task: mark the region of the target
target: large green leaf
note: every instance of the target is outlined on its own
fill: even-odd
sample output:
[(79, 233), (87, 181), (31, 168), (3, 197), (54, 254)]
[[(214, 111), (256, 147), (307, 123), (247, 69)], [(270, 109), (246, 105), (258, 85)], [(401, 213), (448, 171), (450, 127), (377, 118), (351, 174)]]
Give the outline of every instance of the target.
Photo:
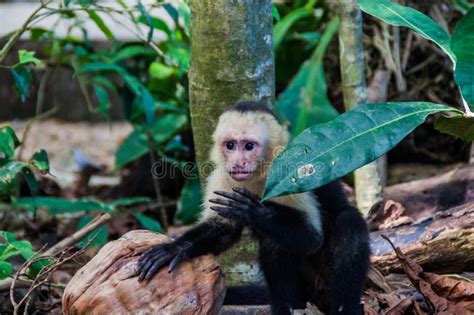
[(274, 160), (266, 182), (264, 200), (277, 196), (308, 191), (330, 182), (378, 158), (392, 148), (431, 114), (439, 112), (453, 111), (461, 112), (450, 107), (438, 104), (422, 102), (408, 102), (406, 103), (393, 103), (365, 104), (343, 114), (331, 122), (316, 125), (306, 130), (297, 137), (280, 156)]
[(106, 37), (109, 40), (115, 40), (115, 38), (112, 32), (108, 26), (107, 26), (103, 20), (95, 11), (87, 10), (86, 11), (87, 13), (91, 19), (102, 32)]
[(15, 161), (12, 161), (0, 168), (0, 196), (9, 196), (14, 188), (16, 181), (16, 176), (26, 168), (29, 167), (27, 163)]
[(338, 28), (339, 20), (335, 17), (328, 25), (318, 44), (312, 57), (301, 66), (295, 77), (290, 83), (288, 87), (279, 97), (276, 103), (276, 108), (279, 114), (290, 122), (291, 131), (293, 135), (297, 134), (312, 125), (330, 121), (337, 117), (338, 113), (331, 104), (327, 96), (327, 87), (324, 74), (324, 68), (322, 60), (325, 52), (331, 40)]
[(474, 141), (474, 118), (463, 117), (465, 115), (458, 115), (450, 117), (442, 116), (437, 119), (435, 124), (435, 128), (439, 131), (459, 138), (467, 142)]
[(31, 158), (30, 163), (40, 171), (40, 172), (45, 173), (49, 172), (49, 161), (47, 153), (44, 149), (35, 152)]
[(408, 27), (422, 36), (434, 42), (455, 62), (456, 58), (451, 49), (450, 42), (450, 36), (444, 30), (444, 29), (428, 16), (412, 8), (404, 6), (388, 0), (358, 0), (358, 3), (362, 11), (378, 18), (391, 25)]
[(474, 109), (474, 8), (472, 8), (457, 24), (453, 33), (451, 44), (451, 48), (456, 56), (455, 79), (456, 83), (460, 86), (461, 92), (464, 99), (473, 111)]

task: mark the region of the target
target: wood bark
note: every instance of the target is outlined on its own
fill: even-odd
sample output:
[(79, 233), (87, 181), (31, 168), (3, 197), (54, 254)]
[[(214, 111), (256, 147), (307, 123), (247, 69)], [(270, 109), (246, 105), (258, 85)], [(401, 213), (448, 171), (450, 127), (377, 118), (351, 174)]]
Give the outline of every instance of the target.
[[(338, 0), (338, 12), (340, 13), (341, 21), (339, 32), (340, 59), (344, 102), (346, 110), (350, 110), (359, 105), (367, 103), (367, 91), (365, 73), (365, 65), (362, 28), (362, 17), (360, 9), (358, 8), (356, 0)], [(367, 215), (371, 207), (376, 203), (382, 200), (382, 178), (379, 163), (375, 161), (355, 171), (354, 175), (357, 205), (364, 215)]]
[(239, 100), (260, 100), (266, 103), (271, 107), (274, 101), (274, 71), (273, 52), (272, 5), (271, 0), (251, 1), (205, 0), (191, 1), (191, 65), (189, 77), (191, 119), (196, 150), (196, 158), (200, 167), (201, 180), (206, 178), (212, 167), (206, 163), (212, 142), (210, 138), (216, 126), (218, 117), (226, 107)]
[(424, 271), (429, 271), (445, 273), (455, 273), (474, 270), (474, 201), (446, 211), (419, 223), (371, 233), (372, 263), (380, 270), (384, 272), (402, 272), (402, 267), (392, 248), (388, 242), (381, 237), (382, 234), (387, 236), (407, 256), (422, 266)]
[(63, 314), (129, 314), (131, 309), (136, 314), (217, 314), (223, 303), (225, 292), (224, 278), (221, 269), (212, 255), (200, 256), (184, 262), (172, 273), (168, 273), (167, 268), (162, 268), (149, 282), (138, 282), (137, 274), (139, 254), (151, 246), (172, 241), (168, 237), (147, 231), (139, 230), (127, 233), (118, 240), (110, 242), (104, 246), (94, 258), (77, 272), (66, 287), (63, 297)]

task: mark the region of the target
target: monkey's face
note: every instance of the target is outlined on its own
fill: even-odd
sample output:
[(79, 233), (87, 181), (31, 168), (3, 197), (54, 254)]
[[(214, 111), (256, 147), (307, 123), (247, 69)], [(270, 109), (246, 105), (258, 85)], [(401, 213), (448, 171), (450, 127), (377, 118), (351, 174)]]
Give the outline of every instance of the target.
[(245, 181), (251, 178), (257, 171), (262, 162), (264, 155), (264, 143), (256, 137), (225, 137), (221, 143), (221, 148), (226, 164), (226, 168), (229, 175), (236, 181)]

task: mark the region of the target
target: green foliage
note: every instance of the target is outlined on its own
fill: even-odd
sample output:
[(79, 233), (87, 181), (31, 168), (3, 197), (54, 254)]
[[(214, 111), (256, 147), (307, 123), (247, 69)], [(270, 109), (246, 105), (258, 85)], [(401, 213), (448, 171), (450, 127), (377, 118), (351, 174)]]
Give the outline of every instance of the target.
[(277, 112), (289, 121), (292, 133), (294, 135), (298, 134), (305, 129), (314, 124), (330, 121), (338, 116), (338, 112), (334, 109), (327, 96), (327, 88), (324, 75), (323, 56), (330, 42), (338, 28), (339, 22), (335, 17), (328, 25), (320, 41), (311, 58), (303, 64), (285, 91), (281, 93), (277, 100), (276, 105)]
[(435, 124), (435, 128), (439, 131), (459, 138), (464, 141), (469, 142), (474, 141), (474, 118), (463, 117), (465, 115), (456, 115), (451, 117), (441, 116), (436, 120)]
[(153, 231), (159, 233), (164, 233), (164, 230), (161, 226), (159, 222), (149, 216), (142, 214), (138, 213), (135, 213), (134, 216), (137, 220), (145, 229)]
[(378, 158), (392, 148), (431, 114), (450, 111), (458, 111), (450, 107), (438, 104), (421, 102), (410, 102), (408, 103), (387, 103), (362, 105), (351, 111), (347, 112), (330, 122), (316, 125), (306, 130), (293, 140), (283, 153), (274, 160), (266, 182), (264, 200), (277, 196), (308, 191), (330, 182)]
[[(79, 248), (84, 248), (90, 241), (90, 246), (94, 246), (101, 247), (107, 242), (109, 234), (107, 228), (104, 226), (99, 226), (78, 243), (75, 245)], [(83, 216), (77, 225), (77, 230), (81, 229), (92, 221), (95, 218), (91, 216)]]
[(18, 53), (19, 62), (12, 66), (11, 71), (12, 75), (14, 79), (16, 89), (18, 94), (24, 103), (29, 95), (30, 90), (33, 79), (31, 70), (35, 67), (43, 66), (42, 61), (35, 57), (35, 52), (32, 52), (24, 50), (19, 50)]
[(456, 57), (455, 72), (455, 80), (460, 87), (463, 98), (470, 106), (472, 111), (474, 108), (474, 8), (472, 8), (457, 24), (454, 30), (451, 41), (451, 47)]
[(14, 155), (15, 149), (21, 144), (11, 126), (0, 127), (0, 199), (13, 196), (15, 194), (17, 186), (17, 175), (22, 174), (26, 181), (33, 195), (37, 193), (38, 186), (33, 171), (36, 170), (44, 174), (49, 172), (49, 166), (48, 157), (46, 151), (42, 150), (35, 152), (28, 162), (18, 161), (14, 160)]
[[(4, 231), (0, 231), (0, 281), (10, 276), (12, 276), (13, 272), (13, 268), (12, 264), (7, 261), (14, 256), (21, 256), (24, 260), (28, 260), (37, 256), (38, 256), (38, 253), (34, 251), (31, 243), (25, 240), (16, 240), (14, 234), (9, 232)], [(28, 276), (33, 277), (37, 275), (40, 270), (51, 263), (51, 259), (43, 259), (45, 260), (40, 260), (30, 265), (29, 269), (27, 271)]]
[(437, 24), (434, 20), (422, 13), (412, 8), (404, 6), (388, 0), (358, 0), (358, 4), (363, 11), (380, 19), (387, 23), (392, 25), (408, 27), (422, 36), (434, 42), (454, 61), (456, 59), (451, 49), (450, 42), (450, 36), (446, 33), (442, 27)]
[(194, 178), (188, 178), (181, 192), (178, 208), (178, 212), (176, 214), (176, 218), (181, 222), (185, 224), (189, 224), (193, 223), (198, 219), (201, 209), (203, 199), (200, 181), (197, 175), (197, 171)]

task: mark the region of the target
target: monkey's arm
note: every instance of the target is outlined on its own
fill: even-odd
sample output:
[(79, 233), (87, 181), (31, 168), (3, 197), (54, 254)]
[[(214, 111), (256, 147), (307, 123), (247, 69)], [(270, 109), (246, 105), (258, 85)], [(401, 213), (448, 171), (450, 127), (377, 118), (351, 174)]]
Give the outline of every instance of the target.
[(219, 191), (214, 193), (226, 198), (211, 199), (210, 201), (218, 205), (210, 208), (221, 216), (246, 225), (258, 233), (264, 234), (278, 244), (289, 251), (300, 253), (307, 254), (317, 251), (322, 246), (322, 234), (311, 223), (306, 213), (297, 209), (277, 204), (272, 202), (260, 203), (259, 197), (241, 188), (234, 188), (234, 193)]
[(241, 223), (232, 221), (216, 216), (196, 225), (172, 243), (158, 245), (151, 248), (142, 253), (139, 259), (139, 281), (151, 279), (156, 272), (169, 263), (168, 271), (171, 272), (182, 262), (191, 258), (210, 253), (217, 255), (228, 248), (239, 240), (243, 227)]

